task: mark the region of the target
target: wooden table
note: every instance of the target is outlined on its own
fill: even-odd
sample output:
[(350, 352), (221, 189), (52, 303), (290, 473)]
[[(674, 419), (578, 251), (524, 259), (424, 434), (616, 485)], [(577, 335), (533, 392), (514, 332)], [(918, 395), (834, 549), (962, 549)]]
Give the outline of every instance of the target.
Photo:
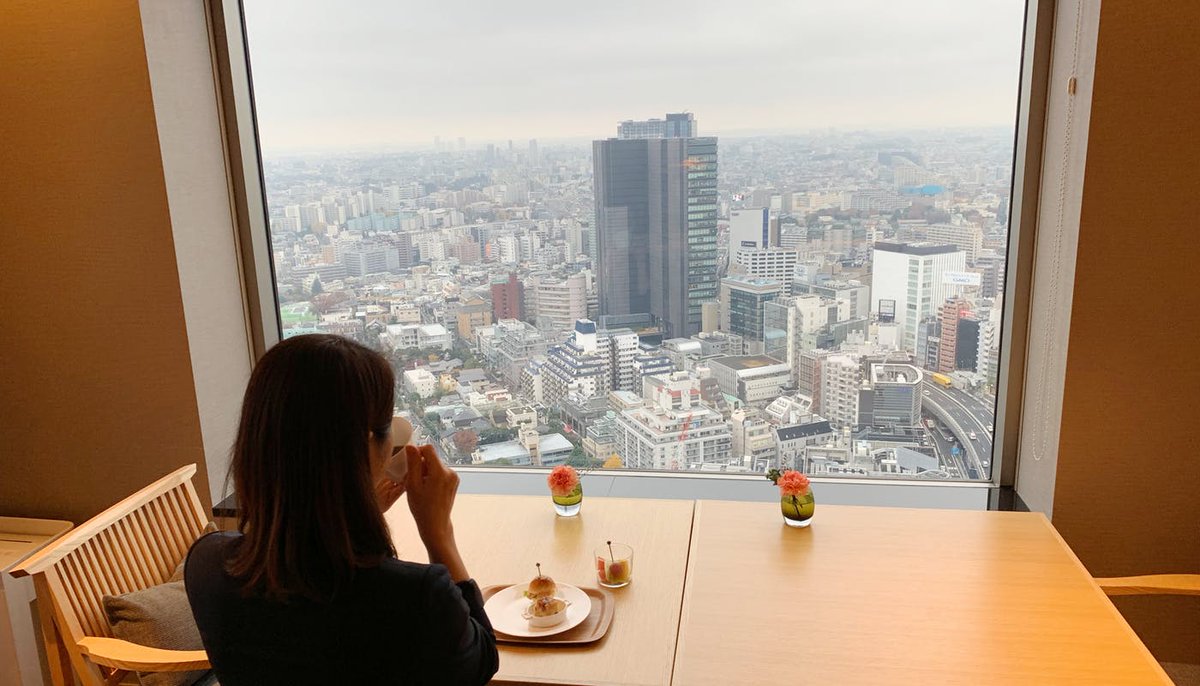
[[(494, 683), (663, 685), (670, 683), (692, 524), (694, 501), (603, 498), (585, 498), (581, 514), (573, 518), (556, 517), (549, 497), (461, 495), (456, 500), (453, 517), (457, 539), (469, 570), (480, 585), (525, 583), (536, 574), (535, 561), (554, 579), (581, 587), (597, 585), (592, 551), (607, 540), (626, 542), (634, 548), (634, 581), (628, 588), (613, 590), (617, 606), (609, 633), (598, 643), (580, 648), (509, 646), (500, 647), (500, 671)], [(403, 499), (386, 515), (401, 559), (427, 561)]]
[(0, 516), (0, 573), (29, 555), (61, 536), (72, 528), (72, 524), (66, 521), (22, 518)]
[(39, 644), (31, 610), (35, 596), (33, 579), (18, 579), (5, 572), (24, 559), (60, 537), (73, 527), (68, 521), (21, 518), (0, 516), (0, 684), (42, 683), (45, 678), (38, 660)]
[(730, 684), (1135, 684), (1170, 683), (1165, 674), (1042, 514), (819, 506), (811, 529), (789, 529), (782, 524), (777, 506), (702, 500), (696, 504), (686, 587), (674, 672), (675, 685)]

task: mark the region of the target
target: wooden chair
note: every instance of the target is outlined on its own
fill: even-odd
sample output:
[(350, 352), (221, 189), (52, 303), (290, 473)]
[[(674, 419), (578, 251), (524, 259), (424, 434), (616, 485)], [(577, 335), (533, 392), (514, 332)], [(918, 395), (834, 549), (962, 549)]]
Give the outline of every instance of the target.
[(100, 600), (105, 595), (117, 595), (161, 584), (170, 577), (209, 521), (192, 482), (197, 467), (194, 463), (177, 470), (124, 499), (67, 534), (10, 572), (15, 576), (32, 576), (36, 589), (43, 640), (54, 686), (73, 685), (72, 671), (83, 686), (103, 686), (120, 682), (130, 671), (159, 672), (209, 669), (210, 665), (204, 650), (176, 651), (141, 646), (112, 637)]
[[(1094, 579), (1107, 596), (1145, 595), (1200, 595), (1200, 574), (1159, 574), (1153, 575), (1101, 578)], [(1200, 665), (1166, 662), (1159, 662), (1175, 684), (1182, 686), (1186, 684), (1200, 684)]]
[(1162, 574), (1154, 575), (1102, 578), (1096, 578), (1095, 581), (1108, 596), (1132, 595), (1200, 595), (1200, 574)]

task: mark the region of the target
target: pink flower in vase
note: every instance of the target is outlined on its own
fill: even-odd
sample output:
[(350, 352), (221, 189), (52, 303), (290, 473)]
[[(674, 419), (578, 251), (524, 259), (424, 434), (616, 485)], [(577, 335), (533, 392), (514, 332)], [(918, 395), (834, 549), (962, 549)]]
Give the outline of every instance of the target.
[(810, 485), (810, 481), (807, 476), (800, 472), (793, 470), (787, 470), (782, 473), (777, 482), (782, 496), (794, 497), (804, 495), (808, 493)]
[(548, 476), (547, 483), (553, 496), (564, 497), (570, 495), (579, 484), (579, 476), (576, 470), (572, 467), (565, 465), (561, 465), (554, 468)]

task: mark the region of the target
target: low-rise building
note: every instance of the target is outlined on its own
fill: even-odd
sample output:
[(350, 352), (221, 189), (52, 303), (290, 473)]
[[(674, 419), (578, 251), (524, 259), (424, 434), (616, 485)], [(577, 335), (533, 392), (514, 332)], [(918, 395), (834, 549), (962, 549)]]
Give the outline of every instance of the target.
[(472, 463), (477, 465), (546, 466), (555, 466), (566, 462), (574, 448), (573, 444), (561, 434), (553, 433), (537, 437), (537, 448), (532, 451), (519, 440), (507, 441), (479, 446), (472, 454)]
[(433, 396), (437, 391), (439, 387), (438, 377), (426, 369), (422, 368), (405, 370), (402, 375), (402, 386), (407, 393), (414, 393), (425, 399)]
[(766, 405), (781, 395), (784, 389), (791, 385), (791, 371), (787, 364), (765, 355), (753, 355), (751, 356), (731, 356), (715, 358), (707, 361), (708, 366), (721, 389), (726, 394), (737, 397), (749, 405), (754, 406)]
[(585, 456), (591, 460), (600, 461), (606, 461), (616, 450), (616, 436), (617, 426), (616, 413), (609, 409), (603, 417), (596, 420), (588, 427), (582, 443)]
[(734, 460), (741, 460), (744, 466), (753, 471), (764, 471), (777, 465), (777, 448), (772, 425), (755, 410), (739, 410), (732, 411), (731, 421), (732, 433), (732, 448)]
[(837, 433), (828, 421), (818, 420), (805, 423), (781, 426), (774, 428), (774, 436), (780, 467), (809, 472), (809, 468), (804, 459), (808, 446), (821, 446), (837, 438)]

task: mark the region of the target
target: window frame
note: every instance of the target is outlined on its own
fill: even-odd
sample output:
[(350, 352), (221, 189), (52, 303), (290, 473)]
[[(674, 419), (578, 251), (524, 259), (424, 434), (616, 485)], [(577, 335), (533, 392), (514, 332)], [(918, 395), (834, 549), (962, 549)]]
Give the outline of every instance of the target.
[[(1044, 145), (1046, 139), (1051, 55), (1055, 40), (1055, 0), (1026, 0), (1017, 104), (1003, 310), (1000, 329), (999, 362), (990, 479), (974, 481), (936, 481), (884, 478), (814, 477), (829, 502), (929, 506), (1006, 508), (1016, 479), (1032, 293), (1032, 273)], [(271, 248), (263, 169), (243, 11), (242, 0), (208, 0), (209, 33), (226, 156), (233, 216), (237, 230), (247, 307), (247, 327), (256, 360), (283, 337)], [(621, 470), (591, 475), (594, 481), (605, 480), (604, 493), (674, 498), (712, 497), (716, 480), (729, 485), (723, 499), (773, 500), (771, 489), (745, 490), (744, 482), (761, 482), (762, 475)], [(465, 492), (545, 494), (537, 476), (548, 469), (460, 466)], [(929, 500), (915, 500), (912, 494), (920, 494)]]

